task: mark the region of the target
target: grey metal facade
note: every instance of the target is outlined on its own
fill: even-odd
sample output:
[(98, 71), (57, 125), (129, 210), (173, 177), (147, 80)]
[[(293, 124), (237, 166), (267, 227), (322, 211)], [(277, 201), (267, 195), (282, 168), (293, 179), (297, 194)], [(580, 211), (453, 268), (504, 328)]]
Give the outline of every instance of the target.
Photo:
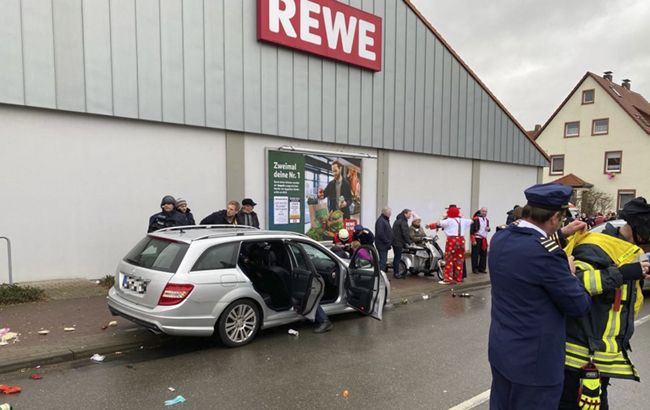
[(0, 0), (0, 103), (5, 103), (173, 123), (378, 148), (545, 167), (546, 159), (510, 117), (403, 0), (345, 0), (346, 3), (383, 17), (383, 69), (377, 73), (256, 41), (256, 0)]

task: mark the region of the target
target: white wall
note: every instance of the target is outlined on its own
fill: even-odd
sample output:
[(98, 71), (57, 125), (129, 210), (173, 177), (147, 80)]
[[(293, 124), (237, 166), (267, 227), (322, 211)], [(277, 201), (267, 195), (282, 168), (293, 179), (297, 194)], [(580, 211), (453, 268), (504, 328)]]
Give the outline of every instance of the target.
[[(507, 215), (507, 211), (511, 210), (515, 204), (522, 206), (526, 204), (526, 200), (523, 192), (527, 188), (537, 183), (537, 172), (538, 168), (525, 166), (488, 162), (480, 162), (480, 171), (479, 206), (488, 208), (488, 216), (492, 229), (492, 235), (496, 230), (497, 226), (505, 223)], [(472, 209), (472, 213), (476, 211)]]
[[(345, 153), (364, 153), (376, 156), (377, 151), (373, 149), (303, 141), (257, 135), (245, 134), (245, 196), (253, 198), (257, 204), (255, 210), (258, 214), (262, 228), (267, 226), (266, 191), (267, 180), (266, 173), (266, 148), (275, 149), (283, 145), (290, 145), (303, 148), (330, 151), (342, 151), (341, 156), (345, 156)], [(377, 170), (377, 159), (363, 159), (362, 164), (362, 184), (361, 188), (362, 204), (362, 225), (374, 228), (377, 211), (376, 202)]]
[[(159, 211), (160, 199), (167, 194), (185, 197), (197, 221), (215, 209), (222, 209), (225, 202), (225, 137), (221, 131), (84, 115), (0, 105), (0, 236), (8, 236), (12, 239), (14, 282), (79, 277), (95, 278), (112, 273), (119, 259), (145, 235), (149, 216)], [(4, 245), (0, 245), (0, 283), (7, 280)]]
[(394, 217), (404, 208), (412, 209), (422, 217), (422, 223), (428, 223), (437, 221), (448, 205), (453, 203), (460, 207), (463, 215), (470, 216), (472, 164), (470, 160), (415, 154), (392, 152), (389, 155), (389, 167), (388, 206), (392, 208)]

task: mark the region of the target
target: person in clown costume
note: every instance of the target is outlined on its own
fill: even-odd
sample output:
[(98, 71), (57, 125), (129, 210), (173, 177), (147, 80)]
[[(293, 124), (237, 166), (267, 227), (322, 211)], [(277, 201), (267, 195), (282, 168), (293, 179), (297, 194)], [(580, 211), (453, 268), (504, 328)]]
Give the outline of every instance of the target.
[(447, 237), (445, 253), (445, 262), (444, 279), (438, 283), (447, 285), (455, 283), (461, 283), (463, 280), (463, 272), (465, 256), (465, 235), (468, 233), (473, 222), (471, 219), (463, 218), (460, 213), (460, 208), (453, 204), (447, 208), (446, 217), (428, 226), (431, 229), (443, 229)]

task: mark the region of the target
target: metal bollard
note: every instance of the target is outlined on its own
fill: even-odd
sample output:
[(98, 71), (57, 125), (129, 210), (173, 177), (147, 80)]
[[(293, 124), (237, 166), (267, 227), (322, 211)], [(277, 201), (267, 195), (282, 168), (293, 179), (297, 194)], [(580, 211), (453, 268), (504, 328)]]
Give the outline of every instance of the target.
[(7, 244), (8, 265), (9, 285), (13, 285), (12, 272), (11, 249), (11, 243), (9, 238), (7, 237), (1, 236), (0, 239), (2, 239), (6, 240)]

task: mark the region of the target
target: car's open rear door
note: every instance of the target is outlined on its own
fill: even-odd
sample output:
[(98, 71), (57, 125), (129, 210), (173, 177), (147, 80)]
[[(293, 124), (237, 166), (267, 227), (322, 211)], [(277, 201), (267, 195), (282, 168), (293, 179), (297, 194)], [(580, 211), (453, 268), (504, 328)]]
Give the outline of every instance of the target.
[(379, 320), (382, 319), (386, 293), (386, 286), (380, 273), (378, 253), (374, 247), (364, 245), (356, 250), (351, 259), (345, 281), (348, 305), (365, 315), (369, 315)]
[(293, 257), (293, 266), (291, 279), (292, 283), (291, 288), (291, 298), (294, 309), (299, 314), (310, 320), (314, 320), (316, 312), (325, 290), (325, 283), (322, 277), (316, 271), (308, 256), (299, 242), (287, 241), (291, 253)]

